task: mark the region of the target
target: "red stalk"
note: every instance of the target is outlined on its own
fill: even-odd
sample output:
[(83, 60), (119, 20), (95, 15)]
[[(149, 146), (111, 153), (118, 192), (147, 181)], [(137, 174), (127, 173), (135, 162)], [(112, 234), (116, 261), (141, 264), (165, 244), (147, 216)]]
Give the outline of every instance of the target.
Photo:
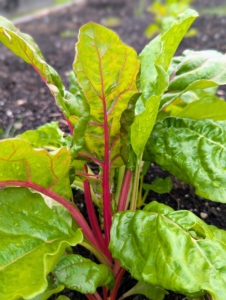
[[(102, 250), (109, 259), (110, 260), (112, 260), (111, 255), (107, 247), (106, 243), (104, 239), (98, 222), (97, 217), (95, 212), (93, 203), (90, 189), (90, 185), (88, 180), (85, 180), (83, 183), (84, 187), (85, 201), (89, 219), (90, 221), (91, 227), (96, 238)], [(87, 174), (87, 167), (88, 166), (84, 165), (84, 169)]]
[(103, 300), (108, 300), (107, 294), (107, 290), (106, 287), (102, 287), (103, 296)]
[(85, 294), (86, 298), (89, 300), (96, 300), (96, 297), (94, 295), (90, 294)]
[(122, 278), (125, 272), (125, 269), (121, 268), (118, 273), (115, 279), (115, 285), (110, 296), (110, 300), (115, 300), (117, 296), (118, 290), (119, 289)]
[(122, 189), (119, 200), (117, 211), (122, 211), (126, 210), (126, 208), (127, 200), (130, 188), (130, 186), (132, 178), (132, 172), (129, 170), (127, 170), (126, 173), (123, 183)]
[(7, 185), (14, 186), (20, 186), (24, 187), (31, 188), (51, 198), (64, 206), (70, 213), (73, 217), (80, 228), (82, 228), (83, 233), (90, 242), (102, 253), (103, 253), (101, 247), (97, 241), (90, 228), (83, 216), (80, 212), (73, 204), (69, 202), (63, 197), (51, 190), (45, 188), (36, 184), (31, 182), (11, 181), (7, 181), (3, 182), (0, 182), (0, 186), (9, 186)]

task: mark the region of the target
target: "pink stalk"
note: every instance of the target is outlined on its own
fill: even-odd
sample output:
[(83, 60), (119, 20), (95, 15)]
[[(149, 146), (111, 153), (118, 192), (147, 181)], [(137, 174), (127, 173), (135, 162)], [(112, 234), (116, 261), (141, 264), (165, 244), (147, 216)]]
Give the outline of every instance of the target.
[(117, 299), (116, 296), (117, 298), (118, 289), (119, 289), (122, 278), (125, 272), (125, 269), (121, 268), (118, 273), (115, 279), (115, 285), (110, 296), (110, 299), (113, 300)]
[(103, 297), (104, 300), (108, 300), (107, 291), (106, 287), (102, 287)]
[(126, 208), (127, 200), (130, 188), (130, 186), (132, 178), (132, 172), (129, 170), (127, 170), (126, 173), (123, 183), (122, 189), (119, 200), (117, 211), (122, 211), (126, 210)]
[(69, 202), (63, 197), (51, 190), (43, 187), (31, 182), (13, 181), (6, 181), (4, 182), (0, 182), (0, 186), (21, 186), (34, 189), (35, 190), (51, 198), (64, 206), (70, 213), (73, 217), (80, 228), (82, 228), (83, 233), (88, 240), (102, 253), (103, 253), (101, 246), (100, 246), (92, 232), (89, 226), (83, 216), (80, 212), (73, 204)]
[[(97, 218), (94, 208), (94, 204), (93, 203), (90, 189), (90, 185), (88, 180), (85, 180), (83, 183), (84, 187), (85, 201), (89, 219), (90, 221), (91, 227), (96, 238), (98, 242), (102, 249), (102, 250), (109, 259), (112, 260), (111, 255), (108, 249), (102, 234)], [(85, 172), (87, 172), (87, 167), (85, 164), (84, 167)]]
[(85, 294), (86, 298), (89, 300), (97, 300), (95, 296), (90, 294)]
[(66, 121), (72, 135), (73, 135), (73, 130), (74, 132), (72, 124), (70, 122), (68, 119), (67, 120), (65, 116)]

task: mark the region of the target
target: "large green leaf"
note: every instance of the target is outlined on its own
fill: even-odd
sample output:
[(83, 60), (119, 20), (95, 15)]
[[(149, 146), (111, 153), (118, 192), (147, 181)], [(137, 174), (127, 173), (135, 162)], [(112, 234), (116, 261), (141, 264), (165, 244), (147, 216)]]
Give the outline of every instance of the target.
[(33, 147), (40, 148), (54, 149), (59, 148), (63, 146), (70, 145), (70, 135), (68, 138), (64, 138), (64, 132), (59, 128), (58, 123), (59, 122), (51, 122), (37, 128), (36, 130), (28, 130), (21, 134), (16, 137), (21, 138), (27, 140), (31, 143)]
[(84, 294), (86, 293), (93, 294), (99, 286), (105, 286), (111, 284), (114, 280), (113, 274), (109, 270), (105, 265), (101, 264), (97, 264), (93, 262), (89, 259), (87, 259), (79, 255), (70, 254), (66, 256), (62, 256), (53, 270), (53, 274), (56, 276), (57, 280), (68, 288), (78, 291)]
[(80, 229), (74, 232), (64, 220), (47, 207), (41, 195), (30, 191), (25, 188), (6, 188), (0, 191), (0, 237), (1, 241), (0, 248), (0, 299), (11, 300), (16, 300), (21, 298), (30, 299), (45, 291), (48, 286), (46, 278), (64, 252), (66, 247), (82, 242), (83, 237)]
[(89, 120), (85, 134), (85, 145), (79, 154), (83, 156), (90, 155), (103, 162), (107, 150), (110, 154), (111, 167), (123, 164), (120, 154), (121, 143), (120, 134), (120, 119), (123, 112), (127, 107), (131, 98), (138, 92), (136, 86), (136, 77), (139, 70), (139, 63), (136, 52), (131, 48), (122, 43), (117, 35), (112, 31), (94, 23), (89, 23), (80, 28), (79, 39), (76, 48), (76, 56), (74, 66), (74, 70), (79, 84), (82, 88), (85, 98), (89, 106)]
[(52, 67), (46, 63), (44, 58), (40, 50), (34, 41), (29, 35), (22, 33), (8, 20), (3, 17), (0, 17), (0, 41), (15, 54), (23, 59), (24, 61), (33, 66), (33, 67), (41, 77), (48, 87), (50, 91), (53, 95), (55, 99), (58, 106), (59, 106), (67, 120), (71, 122), (74, 126), (72, 116), (78, 113), (78, 105), (81, 109), (81, 103), (80, 98), (77, 98), (76, 96), (65, 90), (60, 77), (56, 71)]
[(146, 150), (144, 154), (144, 160), (153, 160), (163, 168), (186, 183), (194, 185), (196, 194), (208, 199), (219, 202), (226, 202), (226, 141), (226, 125), (225, 121), (217, 122), (208, 119), (196, 120), (168, 117), (161, 123), (156, 123), (151, 136), (147, 144)]
[(123, 212), (117, 213), (113, 221), (110, 247), (113, 257), (119, 259), (122, 265), (136, 278), (152, 284), (158, 286), (184, 294), (200, 296), (207, 292), (216, 300), (224, 300), (226, 293), (226, 269), (225, 265), (226, 245), (225, 241), (226, 237), (226, 232), (211, 226), (206, 225), (203, 221), (189, 211), (175, 211), (162, 204), (160, 208), (158, 203), (149, 204), (147, 211), (127, 212)]
[(195, 91), (199, 89), (205, 89), (213, 87), (220, 85), (226, 84), (226, 59), (225, 55), (216, 51), (211, 50), (205, 51), (196, 51), (186, 50), (181, 57), (176, 57), (172, 63), (169, 73), (171, 80), (167, 91), (162, 98), (160, 108), (162, 108), (168, 105), (173, 101), (189, 91)]
[(68, 199), (72, 196), (69, 179), (69, 171), (71, 159), (70, 151), (67, 148), (63, 147), (56, 151), (57, 152), (50, 153), (45, 150), (37, 150), (33, 149), (28, 141), (20, 139), (8, 139), (0, 141), (0, 185), (9, 185), (13, 183), (19, 186), (23, 185), (31, 187), (40, 186), (40, 187), (56, 193)]
[(167, 72), (172, 58), (180, 42), (186, 33), (190, 26), (197, 16), (196, 11), (188, 10), (179, 16), (181, 17), (172, 24), (170, 29), (156, 38), (147, 45), (139, 56), (141, 62), (140, 81), (140, 90), (142, 95), (138, 101), (136, 109), (137, 115), (132, 126), (132, 130), (131, 134), (132, 138), (132, 146), (138, 157), (140, 156), (151, 132), (155, 122), (161, 97), (168, 85), (169, 80)]

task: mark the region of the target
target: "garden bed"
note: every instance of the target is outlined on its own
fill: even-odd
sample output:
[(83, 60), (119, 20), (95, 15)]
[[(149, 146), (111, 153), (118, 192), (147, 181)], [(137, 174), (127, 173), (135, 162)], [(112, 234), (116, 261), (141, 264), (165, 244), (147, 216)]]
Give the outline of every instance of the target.
[[(137, 1), (133, 0), (122, 1), (118, 0), (90, 0), (83, 4), (69, 6), (49, 14), (44, 14), (28, 22), (22, 22), (16, 25), (22, 30), (32, 36), (40, 47), (46, 59), (61, 75), (66, 86), (68, 86), (67, 74), (70, 72), (74, 58), (74, 45), (76, 41), (79, 28), (87, 22), (92, 21), (106, 25), (109, 21), (108, 17), (117, 17), (120, 24), (114, 26), (113, 28), (121, 37), (124, 42), (132, 46), (139, 53), (148, 42), (144, 35), (144, 30), (153, 20), (153, 16), (145, 11), (139, 15), (137, 11)], [(55, 105), (53, 99), (48, 90), (33, 69), (7, 50), (4, 46), (0, 45), (0, 91), (1, 95), (0, 102), (0, 124), (6, 133), (10, 124), (17, 133), (30, 129), (34, 129), (47, 122), (60, 119), (60, 126), (66, 131), (66, 125), (61, 113)], [(160, 195), (150, 191), (148, 201), (155, 199), (177, 209), (187, 209), (193, 212), (210, 224), (215, 225), (219, 228), (226, 229), (226, 205), (205, 200), (195, 196), (192, 188), (174, 179), (174, 188), (170, 194)], [(207, 49), (215, 49), (222, 52), (226, 52), (225, 33), (226, 16), (212, 15), (202, 15), (193, 25), (198, 31), (198, 35), (184, 40), (179, 47), (177, 54), (181, 54), (186, 49), (202, 50)], [(168, 174), (153, 164), (146, 177), (146, 182), (152, 182), (155, 177), (166, 177)], [(86, 297), (71, 291), (66, 295), (72, 299), (86, 299)], [(201, 8), (201, 5), (211, 5), (210, 1), (199, 0), (194, 3), (194, 7)], [(179, 300), (185, 297), (171, 293), (164, 299)], [(225, 97), (225, 89), (221, 88), (218, 92), (218, 96)], [(215, 1), (215, 5), (225, 4), (223, 0)], [(147, 299), (143, 296), (137, 296), (129, 299)], [(125, 278), (128, 283), (130, 278)]]

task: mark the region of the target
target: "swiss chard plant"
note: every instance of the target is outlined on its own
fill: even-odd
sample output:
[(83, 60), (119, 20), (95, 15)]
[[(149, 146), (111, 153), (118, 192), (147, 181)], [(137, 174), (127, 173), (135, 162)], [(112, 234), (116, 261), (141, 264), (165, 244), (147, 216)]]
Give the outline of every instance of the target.
[[(80, 28), (70, 90), (66, 90), (58, 74), (45, 60), (40, 50), (31, 37), (22, 33), (4, 18), (0, 17), (0, 39), (2, 43), (36, 70), (49, 89), (66, 120), (70, 133), (65, 135), (54, 121), (35, 130), (29, 130), (18, 136), (0, 140), (0, 279), (0, 299), (9, 300), (25, 299), (44, 300), (66, 288), (83, 293), (90, 300), (123, 299), (134, 294), (142, 294), (153, 300), (162, 300), (170, 289), (190, 299), (206, 299), (225, 300), (226, 290), (226, 231), (208, 225), (191, 212), (184, 210), (174, 211), (171, 207), (157, 202), (144, 203), (149, 189), (166, 192), (173, 186), (169, 179), (155, 181), (152, 185), (143, 184), (144, 175), (151, 162), (155, 162), (186, 183), (194, 186), (196, 194), (217, 202), (226, 203), (226, 103), (215, 96), (216, 88), (226, 83), (226, 57), (217, 51), (185, 51), (180, 57), (173, 57), (178, 45), (197, 16), (196, 11), (188, 10), (172, 23), (168, 30), (151, 41), (138, 56), (133, 49), (121, 42), (117, 34), (95, 23), (89, 23)], [(73, 189), (83, 189), (88, 221), (84, 218), (73, 199)], [(132, 288), (122, 295), (119, 290), (126, 270), (138, 281)], [(76, 244), (86, 248), (92, 255), (86, 258), (72, 252)], [(62, 295), (57, 299), (68, 299)]]

